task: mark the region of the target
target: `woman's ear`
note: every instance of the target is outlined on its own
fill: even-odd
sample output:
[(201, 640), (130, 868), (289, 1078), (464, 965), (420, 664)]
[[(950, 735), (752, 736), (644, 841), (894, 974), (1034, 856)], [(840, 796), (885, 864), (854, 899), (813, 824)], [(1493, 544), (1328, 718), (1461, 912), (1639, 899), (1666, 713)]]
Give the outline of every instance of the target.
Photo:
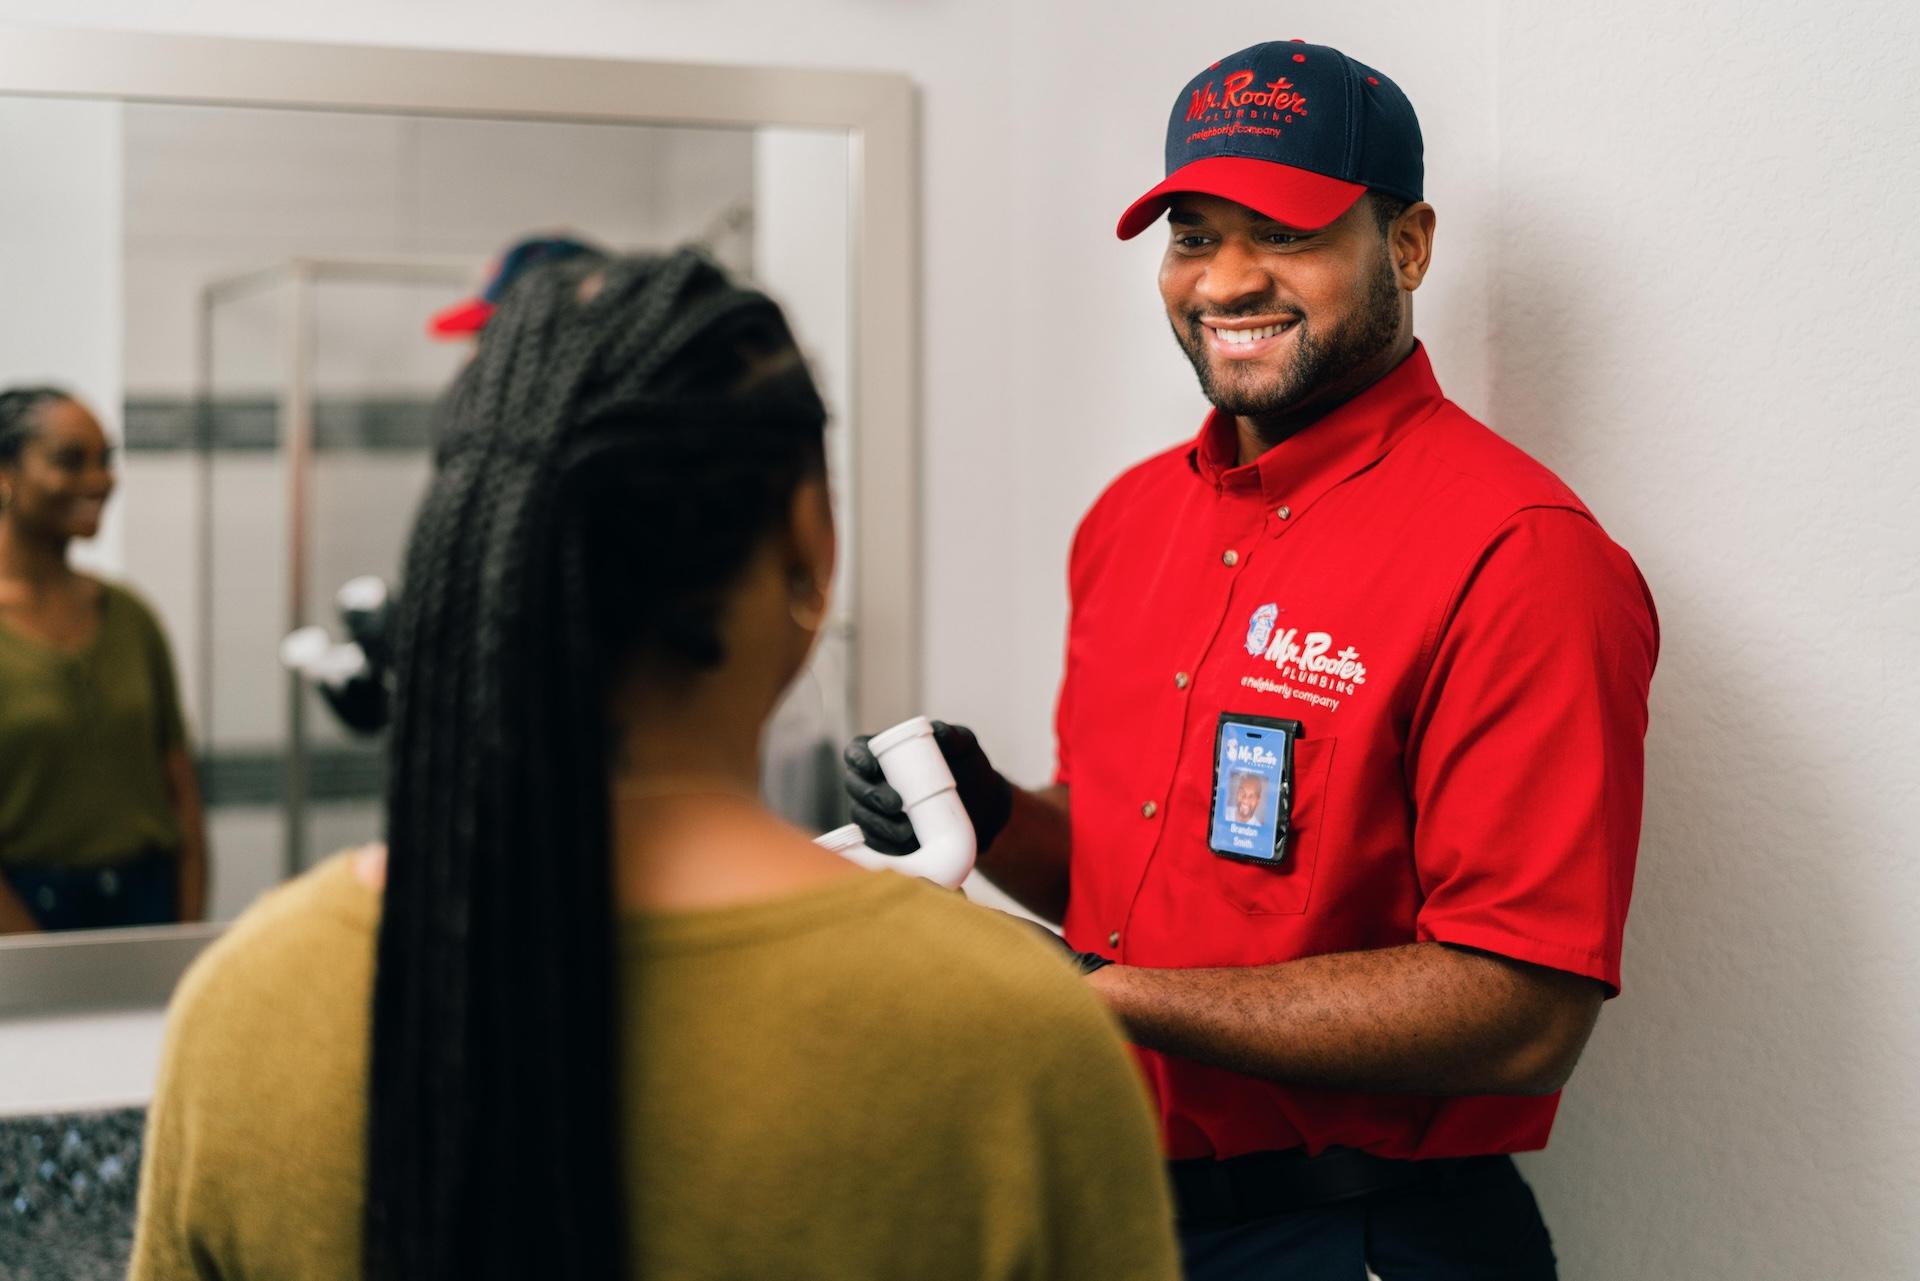
[(823, 613), (830, 594), (837, 558), (837, 540), (829, 491), (825, 477), (808, 478), (795, 488), (789, 514), (790, 573), (797, 586), (811, 585), (812, 601)]

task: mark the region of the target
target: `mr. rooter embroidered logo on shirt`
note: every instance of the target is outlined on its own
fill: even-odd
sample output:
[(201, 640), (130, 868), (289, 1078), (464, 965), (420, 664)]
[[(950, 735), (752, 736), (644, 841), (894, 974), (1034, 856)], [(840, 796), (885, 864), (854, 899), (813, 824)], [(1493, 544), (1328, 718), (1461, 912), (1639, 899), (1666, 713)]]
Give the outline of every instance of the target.
[(1249, 654), (1275, 666), (1277, 676), (1242, 676), (1241, 685), (1337, 711), (1341, 696), (1353, 695), (1367, 681), (1367, 669), (1356, 648), (1350, 645), (1336, 650), (1333, 633), (1278, 626), (1279, 606), (1269, 602), (1256, 609), (1250, 619), (1245, 648)]
[(1216, 137), (1249, 134), (1279, 137), (1279, 124), (1293, 124), (1308, 113), (1307, 97), (1284, 75), (1256, 88), (1254, 71), (1244, 69), (1227, 75), (1219, 89), (1211, 81), (1192, 92), (1185, 119), (1204, 126), (1186, 138), (1188, 144)]

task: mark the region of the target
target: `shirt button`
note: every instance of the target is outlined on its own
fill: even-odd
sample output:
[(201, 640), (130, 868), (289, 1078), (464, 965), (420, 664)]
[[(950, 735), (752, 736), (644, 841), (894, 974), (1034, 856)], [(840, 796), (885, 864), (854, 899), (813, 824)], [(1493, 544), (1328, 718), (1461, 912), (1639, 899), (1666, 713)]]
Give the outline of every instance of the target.
[(1190, 684), (1190, 679), (1187, 673), (1180, 672), (1175, 675), (1174, 682), (1176, 688), (1184, 690)]
[(1222, 560), (1225, 565), (1231, 567), (1237, 564), (1239, 558), (1236, 550), (1228, 549), (1223, 553)]
[(1152, 801), (1148, 801), (1142, 805), (1141, 810), (1143, 817), (1151, 819), (1157, 814), (1158, 808), (1156, 803)]
[(1120, 935), (1118, 931), (1111, 931), (1108, 937), (1109, 946), (1115, 948), (1119, 947)]
[(1283, 505), (1276, 510), (1276, 516), (1283, 521), (1290, 519), (1291, 513), (1290, 507)]

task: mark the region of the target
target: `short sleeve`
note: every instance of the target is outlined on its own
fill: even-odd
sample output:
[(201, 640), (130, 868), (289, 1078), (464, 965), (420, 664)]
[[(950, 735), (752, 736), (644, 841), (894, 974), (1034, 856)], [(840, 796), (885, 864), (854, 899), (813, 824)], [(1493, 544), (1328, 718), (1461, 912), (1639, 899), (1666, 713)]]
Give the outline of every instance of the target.
[(1056, 762), (1052, 781), (1055, 786), (1071, 787), (1071, 771), (1066, 728), (1068, 721), (1072, 688), (1072, 674), (1070, 668), (1063, 675), (1056, 703), (1055, 714)]
[(1082, 519), (1075, 532), (1071, 547), (1068, 570), (1069, 610), (1062, 679), (1055, 706), (1054, 725), (1056, 745), (1056, 762), (1053, 781), (1056, 786), (1070, 786), (1072, 774), (1070, 733), (1075, 680), (1076, 630), (1091, 546), (1095, 541), (1108, 496), (1104, 494)]
[(1629, 557), (1584, 512), (1540, 507), (1513, 516), (1481, 547), (1443, 619), (1410, 730), (1407, 760), (1415, 817), (1415, 859), (1422, 895), (1417, 934), (1423, 940), (1462, 945), (1596, 979), (1619, 991), (1622, 941), (1640, 834), (1648, 692), (1659, 642), (1651, 595)]

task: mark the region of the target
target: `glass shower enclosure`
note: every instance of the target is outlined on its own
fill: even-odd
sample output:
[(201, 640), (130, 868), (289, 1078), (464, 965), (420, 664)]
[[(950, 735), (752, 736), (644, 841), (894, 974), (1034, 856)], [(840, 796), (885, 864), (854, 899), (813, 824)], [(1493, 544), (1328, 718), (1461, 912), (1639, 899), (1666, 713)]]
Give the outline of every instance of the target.
[(219, 876), (229, 892), (264, 889), (333, 851), (377, 837), (383, 784), (379, 744), (349, 735), (312, 689), (279, 666), (278, 644), (289, 632), (316, 622), (338, 631), (333, 595), (350, 578), (370, 573), (396, 583), (408, 529), (432, 468), (427, 426), (432, 402), (466, 357), (468, 344), (435, 342), (425, 334), (428, 316), (472, 288), (484, 264), (456, 257), (299, 257), (207, 282), (200, 298), (198, 423), (197, 721)]
[[(379, 837), (384, 780), (381, 744), (349, 734), (311, 686), (282, 669), (279, 642), (298, 628), (319, 624), (340, 635), (334, 595), (350, 579), (371, 574), (398, 585), (406, 536), (431, 473), (430, 408), (469, 354), (470, 342), (434, 342), (425, 331), (431, 313), (470, 292), (485, 264), (461, 257), (305, 256), (214, 279), (201, 289), (198, 334), (196, 590), (195, 720), (209, 807), (216, 892), (223, 903), (239, 906), (326, 855)], [(853, 632), (843, 588), (809, 665), (769, 724), (763, 764), (767, 800), (800, 826), (824, 831), (846, 821), (836, 756), (848, 733)], [(843, 522), (850, 520), (844, 432), (829, 438)]]

